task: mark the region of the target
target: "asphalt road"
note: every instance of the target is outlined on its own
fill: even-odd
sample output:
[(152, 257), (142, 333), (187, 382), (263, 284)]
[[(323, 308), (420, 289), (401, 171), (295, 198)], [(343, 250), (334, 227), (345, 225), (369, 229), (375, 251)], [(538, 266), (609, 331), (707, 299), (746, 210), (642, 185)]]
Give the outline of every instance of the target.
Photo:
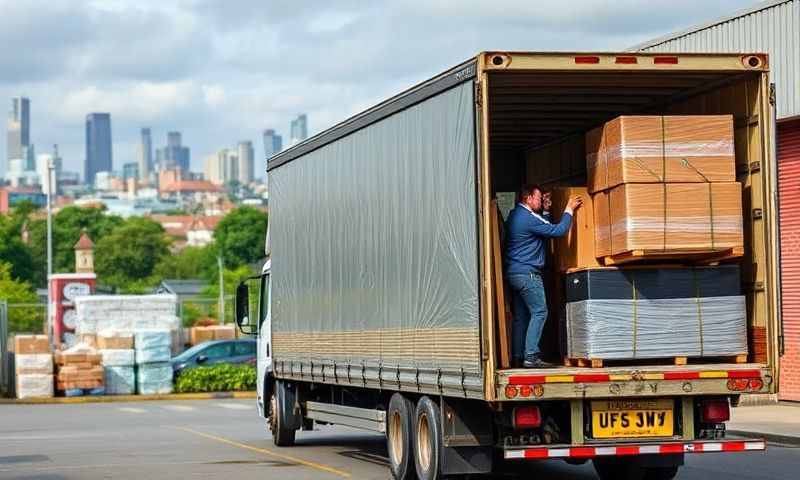
[[(211, 400), (172, 402), (157, 401), (125, 403), (55, 405), (0, 405), (0, 479), (93, 479), (97, 478), (152, 479), (212, 478), (225, 480), (268, 479), (304, 480), (309, 479), (388, 479), (384, 437), (343, 427), (320, 427), (317, 431), (298, 433), (298, 446), (289, 449), (273, 447), (264, 423), (257, 417), (253, 400)], [(678, 478), (704, 480), (713, 478), (738, 479), (796, 479), (800, 465), (800, 447), (769, 446), (767, 453), (721, 454), (690, 455)], [(559, 461), (531, 463), (523, 478), (577, 480), (596, 479), (591, 465), (571, 466)]]

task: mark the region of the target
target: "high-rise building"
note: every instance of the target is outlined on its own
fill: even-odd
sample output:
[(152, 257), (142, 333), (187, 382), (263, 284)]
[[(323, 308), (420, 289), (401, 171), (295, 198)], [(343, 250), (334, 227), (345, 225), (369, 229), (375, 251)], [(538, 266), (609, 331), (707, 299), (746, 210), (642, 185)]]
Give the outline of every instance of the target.
[(153, 169), (152, 146), (152, 142), (150, 128), (141, 128), (141, 139), (138, 147), (137, 158), (139, 181), (148, 182), (151, 173)]
[(183, 172), (189, 173), (190, 169), (190, 151), (188, 147), (182, 146), (181, 132), (168, 132), (167, 139), (167, 146), (156, 150), (156, 163), (159, 170), (170, 170), (179, 169)]
[(238, 181), (243, 185), (248, 185), (254, 180), (254, 150), (251, 141), (241, 141), (238, 145), (238, 168), (237, 166)]
[(111, 119), (109, 113), (92, 113), (87, 115), (86, 120), (86, 155), (84, 167), (84, 171), (86, 183), (91, 185), (95, 183), (95, 177), (98, 172), (112, 172), (112, 146)]
[(290, 136), (290, 141), (291, 145), (298, 143), (308, 138), (307, 127), (307, 114), (299, 114), (298, 117), (291, 121)]
[(35, 168), (32, 148), (30, 148), (30, 99), (23, 97), (16, 97), (12, 99), (12, 105), (7, 124), (7, 159), (10, 170), (11, 160), (18, 159), (23, 159), (23, 170), (32, 170)]
[(139, 163), (137, 162), (131, 162), (123, 164), (123, 180), (127, 181), (129, 179), (136, 179), (140, 178)]
[(269, 158), (282, 150), (282, 136), (277, 134), (274, 129), (266, 129), (263, 133), (265, 156), (266, 159), (270, 159)]

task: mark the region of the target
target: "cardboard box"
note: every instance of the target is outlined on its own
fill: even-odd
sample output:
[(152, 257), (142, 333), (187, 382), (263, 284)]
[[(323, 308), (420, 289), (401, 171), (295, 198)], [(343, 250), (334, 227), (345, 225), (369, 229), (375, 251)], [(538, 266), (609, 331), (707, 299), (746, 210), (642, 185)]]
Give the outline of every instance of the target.
[(18, 375), (23, 374), (48, 374), (52, 375), (53, 371), (53, 361), (52, 354), (47, 353), (45, 354), (15, 354), (14, 357), (15, 373)]
[(21, 374), (16, 376), (16, 390), (17, 398), (21, 399), (30, 398), (48, 398), (53, 397), (53, 374)]
[(217, 335), (217, 326), (206, 326), (208, 327), (197, 326), (190, 329), (189, 336), (189, 340), (191, 345), (196, 345), (208, 341), (219, 339)]
[(228, 340), (236, 338), (236, 327), (233, 325), (221, 325), (217, 326), (207, 327), (213, 330), (214, 340)]
[(593, 200), (596, 230), (595, 241), (595, 254), (599, 257), (634, 251), (655, 255), (674, 253), (711, 253), (728, 249), (743, 247), (743, 230), (741, 185), (735, 181), (731, 183), (624, 184), (593, 195)]
[(104, 377), (104, 368), (101, 366), (95, 366), (88, 368), (78, 368), (75, 366), (68, 365), (60, 367), (57, 373), (56, 378), (58, 382), (66, 382), (86, 380), (102, 380)]
[(575, 212), (570, 230), (565, 236), (554, 239), (552, 243), (553, 257), (553, 264), (556, 269), (563, 272), (571, 269), (597, 267), (601, 266), (595, 256), (595, 235), (594, 214), (592, 200), (586, 187), (556, 187), (551, 192), (552, 203), (551, 216), (553, 222), (559, 222), (570, 197), (575, 196), (581, 196), (584, 204)]
[(125, 336), (121, 335), (109, 336), (97, 335), (97, 348), (104, 350), (118, 349), (121, 350), (129, 350), (134, 348), (134, 339), (133, 335), (129, 335)]
[(52, 350), (50, 344), (49, 339), (47, 335), (15, 335), (14, 340), (15, 354), (38, 354), (51, 353)]
[(55, 351), (55, 360), (57, 365), (65, 365), (83, 363), (89, 363), (93, 365), (100, 365), (102, 361), (102, 355), (97, 352), (75, 352)]
[(696, 116), (620, 116), (587, 133), (586, 144), (587, 179), (589, 191), (595, 193), (626, 183), (710, 183), (735, 181), (735, 166), (732, 115), (703, 115)]

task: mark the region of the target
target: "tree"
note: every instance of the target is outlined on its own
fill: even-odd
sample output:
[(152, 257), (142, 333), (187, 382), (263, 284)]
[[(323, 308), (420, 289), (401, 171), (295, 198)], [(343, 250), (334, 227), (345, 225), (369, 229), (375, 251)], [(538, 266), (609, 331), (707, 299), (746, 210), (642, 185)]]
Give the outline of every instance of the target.
[(96, 271), (101, 282), (107, 285), (115, 287), (127, 292), (140, 292), (147, 289), (155, 282), (151, 277), (157, 264), (170, 253), (168, 249), (169, 244), (162, 226), (158, 223), (146, 218), (134, 217), (127, 220), (113, 229), (110, 234), (104, 236), (96, 243), (95, 256), (95, 263)]
[(163, 279), (188, 279), (209, 278), (214, 275), (216, 267), (216, 255), (212, 246), (196, 247), (188, 246), (176, 254), (163, 257), (154, 270), (154, 275), (159, 282)]
[[(0, 299), (5, 300), (9, 305), (18, 304), (38, 304), (38, 299), (34, 290), (28, 282), (16, 280), (12, 277), (12, 264), (0, 260)], [(10, 308), (8, 313), (9, 325), (9, 332), (41, 333), (43, 329), (42, 309), (31, 306)]]
[(15, 279), (27, 282), (32, 282), (36, 280), (36, 263), (29, 247), (22, 242), (21, 237), (20, 222), (12, 218), (6, 216), (0, 215), (0, 263), (5, 262), (9, 263), (9, 275)]
[(239, 207), (227, 214), (219, 223), (214, 232), (214, 243), (217, 253), (223, 257), (226, 268), (234, 269), (239, 266), (251, 264), (264, 257), (264, 246), (268, 219), (266, 214), (251, 207)]

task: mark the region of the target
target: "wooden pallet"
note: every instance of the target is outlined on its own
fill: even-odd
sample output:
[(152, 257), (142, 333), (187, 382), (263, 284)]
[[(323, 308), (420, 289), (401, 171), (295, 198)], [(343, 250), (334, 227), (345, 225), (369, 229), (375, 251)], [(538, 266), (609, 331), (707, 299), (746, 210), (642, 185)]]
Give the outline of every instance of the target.
[(564, 357), (564, 366), (568, 367), (591, 368), (600, 368), (612, 366), (664, 365), (668, 365), (683, 366), (692, 363), (735, 363), (740, 364), (748, 362), (748, 354), (741, 355), (710, 357), (689, 357), (683, 356), (647, 359), (615, 360), (593, 359), (571, 358)]
[(609, 266), (617, 265), (639, 261), (677, 261), (703, 265), (707, 264), (711, 264), (730, 259), (743, 257), (744, 252), (743, 247), (735, 247), (713, 252), (693, 250), (671, 250), (666, 252), (658, 250), (634, 250), (614, 255), (603, 257), (602, 261), (604, 265)]

